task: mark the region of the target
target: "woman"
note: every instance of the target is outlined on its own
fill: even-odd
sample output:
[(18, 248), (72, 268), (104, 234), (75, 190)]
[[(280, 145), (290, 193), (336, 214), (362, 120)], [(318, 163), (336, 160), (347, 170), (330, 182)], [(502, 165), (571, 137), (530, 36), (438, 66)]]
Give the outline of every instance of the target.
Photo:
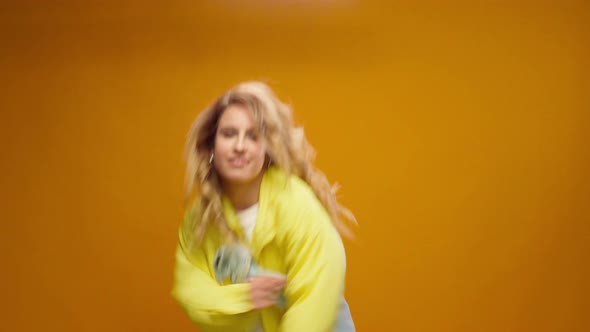
[[(335, 200), (335, 192), (323, 174), (312, 165), (313, 151), (300, 128), (294, 128), (290, 108), (279, 100), (268, 86), (259, 82), (247, 82), (238, 85), (226, 92), (197, 117), (188, 135), (185, 154), (187, 161), (186, 190), (189, 207), (179, 231), (180, 240), (177, 250), (173, 295), (189, 317), (204, 331), (291, 331), (295, 332), (332, 331), (354, 331), (354, 325), (344, 297), (345, 255), (338, 231), (349, 234), (340, 216), (354, 222), (353, 215)], [(228, 253), (239, 253), (228, 258)]]

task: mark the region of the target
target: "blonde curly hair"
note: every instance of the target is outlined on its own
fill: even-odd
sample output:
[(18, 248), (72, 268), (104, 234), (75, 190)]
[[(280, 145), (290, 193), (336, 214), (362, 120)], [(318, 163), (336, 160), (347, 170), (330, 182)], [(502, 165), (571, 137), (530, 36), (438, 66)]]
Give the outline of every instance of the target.
[(350, 211), (338, 203), (335, 196), (338, 186), (331, 186), (325, 175), (312, 164), (316, 153), (307, 141), (302, 128), (294, 128), (291, 107), (279, 100), (269, 86), (261, 82), (252, 81), (240, 83), (225, 93), (198, 115), (189, 132), (185, 147), (185, 157), (187, 165), (185, 178), (186, 200), (189, 207), (197, 206), (196, 212), (189, 215), (193, 239), (200, 243), (208, 227), (215, 227), (226, 237), (235, 238), (223, 216), (221, 199), (222, 193), (219, 179), (208, 161), (212, 152), (219, 119), (226, 108), (234, 104), (242, 105), (253, 111), (256, 122), (267, 144), (267, 159), (288, 174), (294, 174), (306, 182), (329, 213), (336, 228), (343, 235), (352, 236), (352, 232), (340, 217), (356, 224), (354, 216)]

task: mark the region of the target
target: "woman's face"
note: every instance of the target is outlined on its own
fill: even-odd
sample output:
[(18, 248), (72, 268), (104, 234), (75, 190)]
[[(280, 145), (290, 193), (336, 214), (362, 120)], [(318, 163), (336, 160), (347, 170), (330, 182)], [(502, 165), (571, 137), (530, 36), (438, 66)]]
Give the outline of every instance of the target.
[(217, 172), (226, 184), (247, 184), (257, 179), (261, 172), (265, 161), (265, 143), (263, 138), (258, 131), (253, 114), (246, 106), (235, 104), (227, 107), (221, 116), (218, 125), (215, 138), (213, 163)]

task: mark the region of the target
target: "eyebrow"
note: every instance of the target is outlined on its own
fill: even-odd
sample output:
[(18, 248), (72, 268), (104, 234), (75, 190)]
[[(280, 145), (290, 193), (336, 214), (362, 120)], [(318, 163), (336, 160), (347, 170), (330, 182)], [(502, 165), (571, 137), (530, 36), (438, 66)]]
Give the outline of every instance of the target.
[[(219, 125), (218, 130), (223, 130), (230, 129), (237, 130), (238, 128), (236, 126), (232, 125), (223, 125), (225, 126), (220, 126)], [(252, 127), (245, 130), (247, 131), (260, 131), (260, 129), (254, 126)]]

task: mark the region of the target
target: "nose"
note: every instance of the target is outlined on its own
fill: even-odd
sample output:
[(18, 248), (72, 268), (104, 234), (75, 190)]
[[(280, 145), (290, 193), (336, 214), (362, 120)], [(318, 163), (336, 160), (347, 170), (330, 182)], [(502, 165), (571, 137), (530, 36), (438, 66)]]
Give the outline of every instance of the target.
[(234, 148), (236, 151), (240, 152), (244, 151), (245, 147), (245, 138), (243, 135), (239, 135), (235, 143)]

